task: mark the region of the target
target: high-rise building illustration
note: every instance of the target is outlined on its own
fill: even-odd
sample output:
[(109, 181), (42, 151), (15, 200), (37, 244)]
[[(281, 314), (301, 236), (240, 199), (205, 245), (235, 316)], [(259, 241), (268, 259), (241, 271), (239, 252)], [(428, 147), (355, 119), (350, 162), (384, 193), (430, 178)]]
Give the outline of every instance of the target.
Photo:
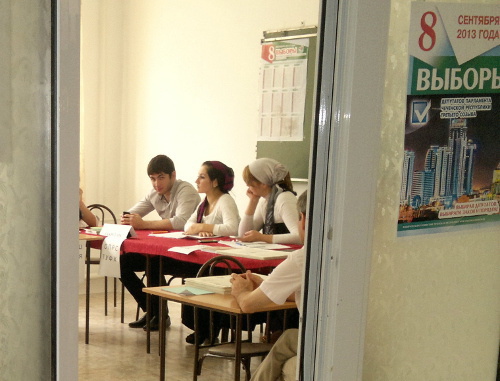
[(434, 193), (435, 177), (435, 170), (424, 170), (422, 171), (415, 171), (413, 178), (413, 185), (411, 194), (413, 207), (419, 207), (418, 203), (421, 203), (421, 205), (425, 205), (429, 204), (432, 197)]
[(452, 150), (451, 173), (451, 188), (446, 194), (457, 198), (464, 194), (471, 193), (472, 189), (473, 154), (475, 149), (475, 145), (470, 143), (467, 139), (467, 132), (466, 119), (451, 119), (450, 123), (448, 139), (448, 147)]
[(413, 172), (415, 153), (411, 151), (405, 151), (401, 189), (400, 204), (406, 204), (415, 203), (426, 205), (434, 200), (438, 200), (445, 205), (450, 205), (452, 201), (463, 195), (472, 194), (473, 190), (472, 186), (474, 163), (474, 157), (477, 147), (472, 141), (467, 139), (467, 119), (451, 119), (449, 123), (448, 140), (447, 146), (431, 145), (427, 151), (423, 170)]
[(405, 149), (404, 156), (403, 167), (402, 180), (400, 192), (400, 204), (405, 204), (409, 203), (413, 181), (413, 177), (415, 156), (415, 152), (411, 151), (406, 151)]

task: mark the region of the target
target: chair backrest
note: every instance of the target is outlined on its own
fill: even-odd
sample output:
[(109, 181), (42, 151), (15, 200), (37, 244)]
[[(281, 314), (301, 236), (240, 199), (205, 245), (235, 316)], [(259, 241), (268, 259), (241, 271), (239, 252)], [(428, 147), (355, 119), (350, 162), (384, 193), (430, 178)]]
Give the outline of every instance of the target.
[[(95, 211), (99, 211), (101, 219), (100, 220), (103, 225), (105, 221), (105, 217), (111, 218), (114, 224), (117, 224), (117, 219), (115, 215), (111, 210), (111, 209), (106, 206), (102, 204), (92, 204), (87, 206), (87, 208), (95, 213)], [(110, 214), (108, 215), (110, 216), (106, 216), (106, 213)]]
[(217, 275), (221, 274), (215, 274), (216, 268), (228, 274), (239, 270), (242, 274), (246, 272), (244, 265), (237, 259), (231, 256), (224, 255), (220, 255), (210, 259), (204, 263), (197, 273), (196, 277), (208, 276)]

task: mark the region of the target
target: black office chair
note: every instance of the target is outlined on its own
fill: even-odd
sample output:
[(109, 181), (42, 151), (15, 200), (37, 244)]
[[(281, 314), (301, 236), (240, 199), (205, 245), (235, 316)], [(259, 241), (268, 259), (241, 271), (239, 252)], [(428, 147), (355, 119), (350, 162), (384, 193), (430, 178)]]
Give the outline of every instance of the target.
[[(221, 343), (215, 344), (214, 332), (213, 325), (214, 313), (210, 312), (210, 337), (208, 346), (201, 343), (195, 347), (195, 356), (198, 360), (196, 364), (195, 375), (195, 380), (201, 373), (203, 362), (206, 357), (211, 357), (223, 359), (235, 360), (236, 354), (236, 348), (234, 334), (231, 334), (231, 338), (228, 342), (227, 334), (222, 335)], [(238, 272), (245, 273), (246, 270), (242, 263), (235, 258), (230, 256), (221, 255), (210, 259), (202, 266), (198, 272), (197, 277), (218, 275), (229, 274), (233, 272)], [(264, 357), (269, 352), (273, 345), (272, 343), (252, 343), (251, 315), (246, 315), (248, 338), (242, 342), (241, 351), (241, 362), (245, 371), (247, 381), (251, 379), (250, 366), (251, 357)], [(208, 351), (199, 357), (200, 348), (208, 348)], [(231, 321), (231, 333), (234, 333), (233, 326)]]
[[(117, 219), (115, 215), (110, 208), (102, 204), (91, 204), (86, 207), (95, 214), (97, 211), (97, 215), (103, 225), (105, 222), (117, 224)], [(107, 275), (104, 279), (105, 307), (105, 316), (109, 315), (108, 314), (108, 278)], [(121, 292), (121, 322), (124, 323), (124, 287), (122, 283)], [(117, 305), (117, 278), (114, 278), (113, 287), (113, 304), (115, 308)], [(100, 265), (100, 258), (91, 258), (88, 264), (91, 265)], [(87, 283), (91, 280), (87, 279)]]

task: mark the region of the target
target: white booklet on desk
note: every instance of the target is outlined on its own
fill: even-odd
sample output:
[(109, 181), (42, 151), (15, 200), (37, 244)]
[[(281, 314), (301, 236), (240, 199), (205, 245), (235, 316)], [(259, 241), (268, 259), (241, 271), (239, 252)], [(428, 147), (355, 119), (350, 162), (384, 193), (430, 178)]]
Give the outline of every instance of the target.
[[(211, 276), (195, 278), (185, 278), (185, 286), (190, 287), (197, 288), (209, 291), (220, 294), (231, 294), (231, 282), (230, 284), (231, 275), (222, 275), (220, 276)], [(258, 275), (264, 279), (267, 277), (263, 275)]]
[(223, 255), (227, 255), (245, 258), (255, 259), (260, 260), (264, 260), (283, 259), (288, 257), (289, 252), (283, 251), (272, 250), (256, 248), (242, 247), (244, 248), (214, 248), (219, 254)]

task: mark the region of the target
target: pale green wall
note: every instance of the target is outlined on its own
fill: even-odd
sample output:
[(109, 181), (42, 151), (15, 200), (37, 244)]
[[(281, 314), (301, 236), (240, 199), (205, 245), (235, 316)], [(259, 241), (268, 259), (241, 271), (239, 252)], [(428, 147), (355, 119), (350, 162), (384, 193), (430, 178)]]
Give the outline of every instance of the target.
[[(387, 63), (384, 116), (381, 130), (382, 140), (377, 198), (371, 278), (365, 347), (364, 381), (429, 381), (433, 380), (468, 381), (491, 381), (495, 379), (499, 339), (500, 283), (500, 229), (471, 229), (467, 231), (396, 238), (396, 222), (398, 218), (399, 193), (403, 148), (408, 66), (408, 34), (411, 2), (407, 0), (393, 0), (392, 5)], [(498, 4), (498, 1), (475, 1), (479, 3)]]

